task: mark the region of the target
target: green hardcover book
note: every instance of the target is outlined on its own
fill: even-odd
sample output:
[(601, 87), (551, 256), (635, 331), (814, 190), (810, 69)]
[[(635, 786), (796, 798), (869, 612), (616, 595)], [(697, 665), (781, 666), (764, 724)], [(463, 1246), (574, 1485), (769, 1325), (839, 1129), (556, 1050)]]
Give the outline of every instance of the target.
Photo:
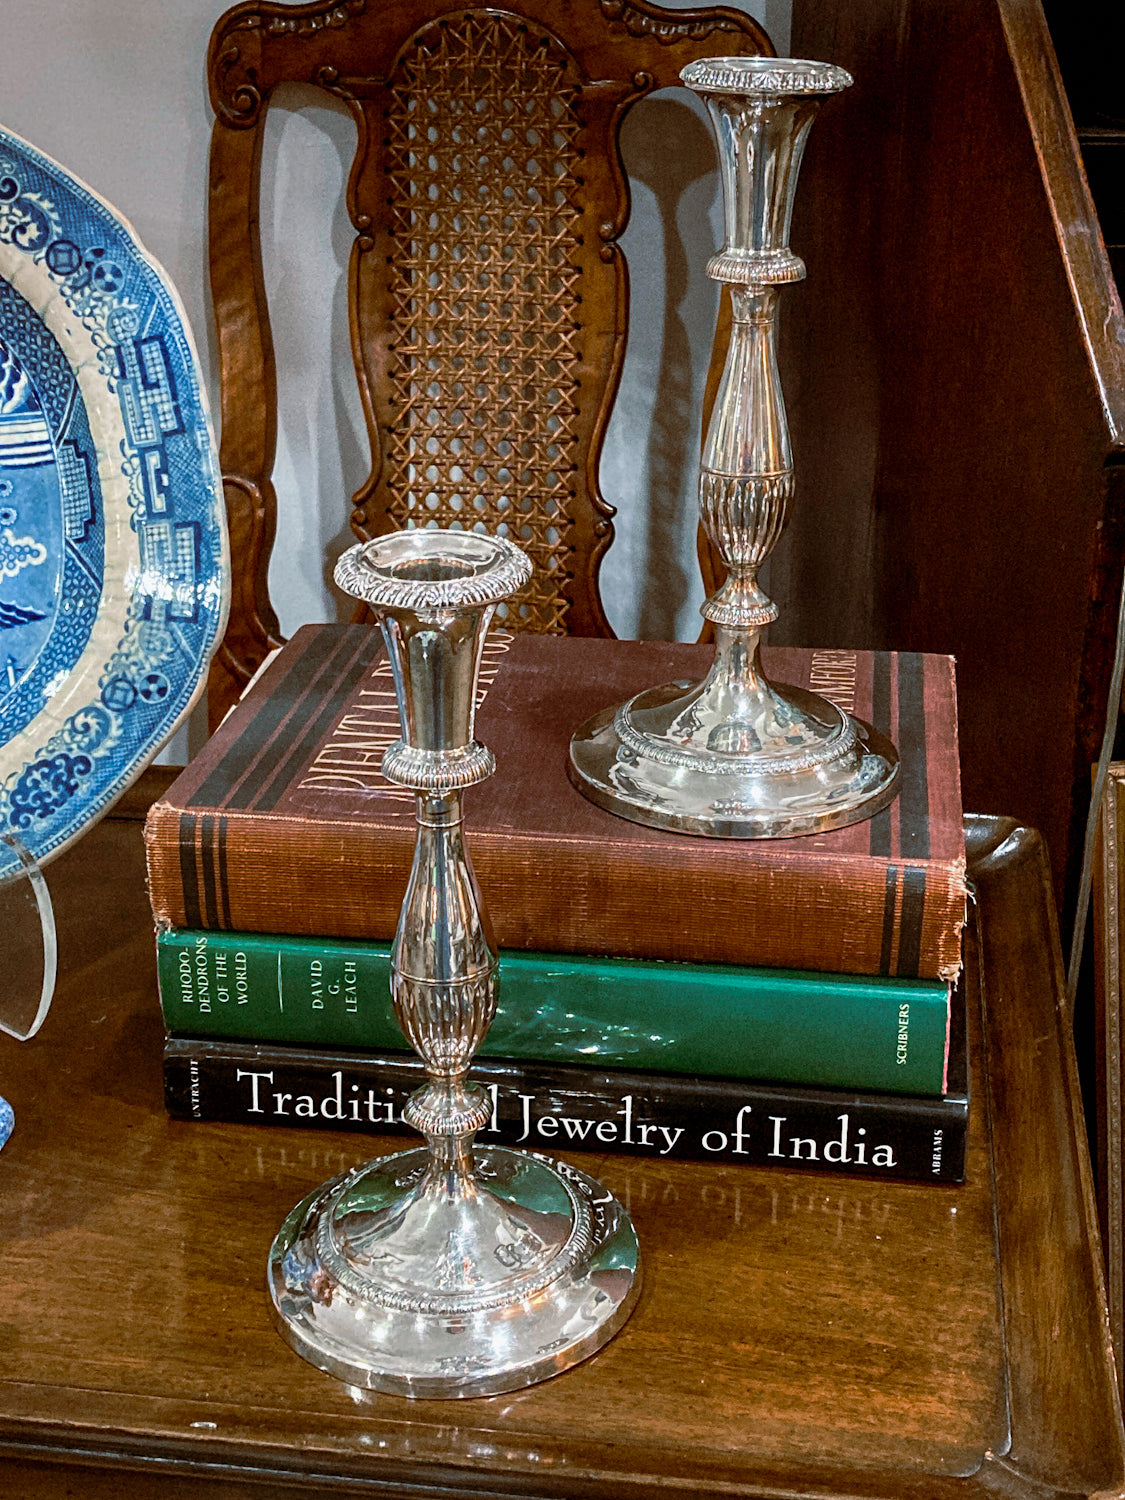
[[(707, 1076), (731, 1076), (825, 1087), (936, 1096), (945, 1088), (950, 1016), (950, 986), (936, 981), (503, 951), (498, 1012), (480, 1053), (484, 1056)], [(228, 1038), (290, 1045), (384, 1051), (405, 1045), (389, 1001), (390, 945), (220, 931), (169, 930), (158, 934), (159, 987), (166, 1026), (172, 1035)]]

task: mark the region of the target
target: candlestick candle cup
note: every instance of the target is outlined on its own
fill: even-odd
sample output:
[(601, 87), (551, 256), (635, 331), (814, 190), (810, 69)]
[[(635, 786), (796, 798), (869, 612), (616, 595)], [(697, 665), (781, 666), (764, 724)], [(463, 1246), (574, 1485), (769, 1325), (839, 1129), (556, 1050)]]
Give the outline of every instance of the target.
[(498, 604), (527, 582), (532, 568), (524, 552), (505, 540), (469, 532), (420, 529), (392, 534), (350, 549), (336, 566), (337, 583), (373, 608), (380, 622), (395, 682), (403, 737), (386, 751), (382, 768), (386, 778), (415, 792), (417, 825), (414, 859), (392, 953), (391, 1000), (404, 1033), (425, 1063), (429, 1080), (407, 1103), (403, 1117), (426, 1137), (427, 1146), (371, 1161), (315, 1190), (289, 1214), (269, 1254), (269, 1283), (279, 1329), (301, 1356), (355, 1387), (419, 1397), (473, 1397), (517, 1389), (561, 1372), (598, 1350), (626, 1320), (640, 1291), (639, 1252), (631, 1220), (615, 1198), (584, 1172), (535, 1154), (473, 1143), (476, 1133), (490, 1124), (493, 1099), (466, 1074), (496, 1010), (497, 959), (462, 830), (462, 793), (494, 772), (493, 754), (473, 738), (476, 692), (485, 632)]
[(727, 568), (726, 581), (701, 609), (714, 628), (716, 651), (709, 675), (699, 683), (678, 682), (645, 691), (592, 717), (572, 737), (570, 777), (586, 797), (627, 819), (683, 832), (723, 837), (767, 838), (817, 832), (862, 820), (884, 807), (897, 791), (898, 755), (887, 738), (816, 693), (767, 681), (760, 660), (761, 633), (779, 612), (757, 582), (759, 570), (780, 538), (793, 490), (793, 465), (776, 355), (778, 288), (804, 277), (806, 268), (787, 243), (800, 160), (821, 99), (850, 85), (849, 74), (829, 64), (788, 59), (737, 57), (700, 60), (680, 75), (706, 101), (718, 143), (727, 242), (708, 264), (709, 275), (730, 287), (733, 327), (704, 448), (700, 484), (701, 522)]

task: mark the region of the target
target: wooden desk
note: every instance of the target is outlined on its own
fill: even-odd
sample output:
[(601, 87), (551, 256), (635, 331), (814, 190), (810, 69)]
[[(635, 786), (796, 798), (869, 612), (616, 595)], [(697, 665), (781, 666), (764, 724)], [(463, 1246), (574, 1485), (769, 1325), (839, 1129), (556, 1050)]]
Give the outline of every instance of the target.
[(1007, 809), (1045, 834), (1050, 849), (1057, 898), (1073, 921), (1090, 787), (1105, 723), (1125, 548), (1125, 322), (1039, 0), (792, 0), (792, 55), (828, 59), (852, 72), (856, 83), (824, 106), (801, 169), (790, 242), (809, 266), (808, 282), (784, 295), (781, 344), (798, 488), (789, 528), (770, 563), (769, 591), (782, 607), (769, 641), (946, 652), (956, 656), (962, 781), (967, 806)]
[(1039, 836), (1004, 820), (974, 820), (971, 843), (982, 937), (970, 937), (975, 1102), (968, 1182), (957, 1188), (587, 1155), (582, 1159), (632, 1207), (646, 1258), (646, 1287), (634, 1319), (601, 1355), (559, 1378), (515, 1396), (436, 1404), (354, 1394), (293, 1356), (272, 1328), (264, 1285), (265, 1252), (287, 1209), (312, 1185), (365, 1154), (356, 1137), (169, 1122), (162, 1110), (151, 935), (142, 885), (140, 822), (111, 818), (49, 871), (60, 918), (65, 974), (52, 1016), (34, 1043), (0, 1047), (0, 1086), (16, 1108), (17, 1130), (0, 1157), (0, 1492), (6, 1496), (202, 1500), (307, 1495), (611, 1497), (690, 1496), (1036, 1497), (1125, 1494), (1125, 1460), (1068, 1028), (1059, 1006), (1061, 978), (1046, 864)]

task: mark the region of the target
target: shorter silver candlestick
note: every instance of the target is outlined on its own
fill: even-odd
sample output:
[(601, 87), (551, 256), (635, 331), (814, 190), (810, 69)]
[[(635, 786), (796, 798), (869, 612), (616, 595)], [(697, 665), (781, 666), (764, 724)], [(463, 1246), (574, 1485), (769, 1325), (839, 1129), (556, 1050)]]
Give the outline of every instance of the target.
[(517, 1389), (555, 1375), (595, 1352), (619, 1329), (633, 1308), (640, 1286), (638, 1245), (631, 1221), (614, 1197), (584, 1172), (537, 1155), (472, 1142), (492, 1117), (492, 1098), (465, 1075), (495, 1012), (497, 957), (462, 834), (461, 792), (494, 772), (493, 754), (474, 739), (475, 696), (485, 633), (497, 605), (531, 577), (528, 557), (508, 541), (472, 533), (418, 529), (391, 535), (351, 548), (337, 564), (336, 581), (378, 615), (395, 680), (403, 737), (384, 754), (383, 775), (417, 794), (415, 855), (392, 954), (391, 993), (397, 1019), (426, 1066), (430, 1081), (410, 1098), (403, 1115), (429, 1145), (370, 1162), (316, 1189), (289, 1214), (270, 1251), (269, 1282), (279, 1328), (295, 1349), (313, 1364), (356, 1387), (419, 1397), (484, 1396)]
[(628, 819), (681, 832), (723, 837), (772, 838), (823, 831), (870, 817), (894, 796), (898, 783), (898, 754), (886, 737), (813, 692), (768, 681), (760, 663), (760, 635), (779, 612), (758, 584), (758, 572), (781, 535), (792, 493), (793, 467), (775, 349), (778, 290), (806, 275), (803, 263), (789, 248), (788, 239), (798, 168), (820, 100), (852, 83), (847, 73), (826, 63), (765, 57), (734, 57), (697, 60), (680, 76), (706, 100), (718, 140), (727, 243), (707, 266), (711, 277), (730, 286), (733, 328), (703, 454), (700, 499), (703, 527), (727, 566), (727, 581), (701, 609), (714, 628), (716, 651), (707, 678), (648, 689), (626, 703), (600, 711), (577, 730), (571, 744), (570, 775), (576, 786), (594, 802)]

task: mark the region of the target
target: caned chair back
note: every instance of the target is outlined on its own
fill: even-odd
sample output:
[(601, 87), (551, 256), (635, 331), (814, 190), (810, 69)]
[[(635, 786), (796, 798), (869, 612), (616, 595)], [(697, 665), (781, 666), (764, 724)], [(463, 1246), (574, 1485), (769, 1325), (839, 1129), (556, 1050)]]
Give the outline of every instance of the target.
[(533, 581), (508, 608), (507, 625), (543, 633), (611, 634), (598, 592), (598, 567), (612, 536), (612, 508), (598, 490), (598, 460), (624, 353), (629, 287), (618, 241), (628, 217), (628, 192), (617, 145), (628, 108), (654, 90), (675, 85), (683, 65), (700, 56), (773, 51), (763, 30), (747, 16), (727, 9), (667, 10), (643, 0), (518, 0), (518, 8), (467, 7), (444, 0), (346, 0), (291, 6), (250, 1), (227, 12), (214, 29), (208, 77), (215, 116), (210, 173), (210, 264), (221, 373), (222, 463), (231, 533), (234, 586), (230, 626), (210, 674), (211, 716), (215, 723), (280, 636), (266, 578), (277, 519), (272, 477), (276, 429), (276, 381), (258, 229), (262, 138), (270, 96), (284, 82), (316, 85), (344, 102), (356, 122), (359, 142), (346, 194), (355, 235), (350, 264), (349, 308), (354, 363), (371, 447), (370, 473), (353, 498), (351, 525), (358, 537), (427, 524), (485, 529), (516, 540), (534, 559)]

